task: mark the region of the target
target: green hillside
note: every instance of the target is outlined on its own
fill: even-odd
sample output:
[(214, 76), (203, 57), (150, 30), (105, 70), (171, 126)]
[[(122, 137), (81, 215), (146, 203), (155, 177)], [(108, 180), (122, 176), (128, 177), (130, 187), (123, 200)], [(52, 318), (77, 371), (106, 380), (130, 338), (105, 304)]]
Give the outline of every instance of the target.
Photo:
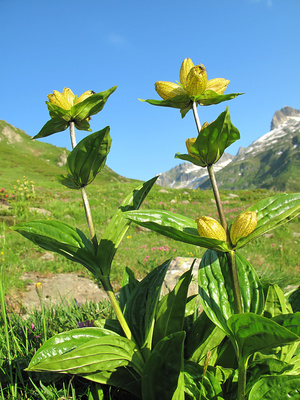
[[(42, 182), (43, 189), (59, 189), (63, 187), (60, 184), (55, 176), (66, 173), (65, 161), (66, 157), (69, 153), (67, 149), (54, 146), (50, 144), (41, 142), (37, 140), (33, 140), (23, 131), (13, 126), (0, 119), (0, 186), (12, 189), (14, 182), (25, 175), (28, 180), (36, 182), (39, 186)], [(102, 179), (106, 180), (115, 179), (124, 179), (106, 167), (102, 174)]]

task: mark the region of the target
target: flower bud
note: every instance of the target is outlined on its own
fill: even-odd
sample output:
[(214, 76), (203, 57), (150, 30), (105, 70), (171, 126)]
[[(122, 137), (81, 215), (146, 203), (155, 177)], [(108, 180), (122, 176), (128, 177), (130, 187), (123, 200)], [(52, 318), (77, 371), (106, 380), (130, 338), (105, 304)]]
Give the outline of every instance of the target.
[(230, 235), (231, 241), (233, 245), (236, 245), (237, 241), (239, 238), (246, 237), (254, 231), (257, 225), (257, 215), (255, 211), (246, 211), (237, 217), (233, 223), (231, 228)]
[(200, 95), (206, 90), (207, 82), (207, 75), (205, 67), (201, 64), (202, 65), (197, 65), (191, 69), (187, 76), (185, 88), (189, 95), (194, 96)]
[(155, 83), (155, 89), (159, 96), (165, 100), (172, 98), (178, 95), (187, 95), (186, 91), (180, 86), (178, 84), (171, 82), (161, 81), (159, 81)]
[(210, 217), (204, 216), (200, 217), (202, 218), (196, 218), (195, 221), (197, 224), (197, 228), (198, 232), (201, 237), (205, 237), (222, 241), (226, 241), (226, 233), (224, 229), (219, 222), (214, 219)]
[(181, 66), (180, 73), (180, 82), (185, 88), (186, 84), (187, 77), (192, 67), (193, 69), (194, 65), (191, 59), (190, 58), (186, 58), (183, 62)]

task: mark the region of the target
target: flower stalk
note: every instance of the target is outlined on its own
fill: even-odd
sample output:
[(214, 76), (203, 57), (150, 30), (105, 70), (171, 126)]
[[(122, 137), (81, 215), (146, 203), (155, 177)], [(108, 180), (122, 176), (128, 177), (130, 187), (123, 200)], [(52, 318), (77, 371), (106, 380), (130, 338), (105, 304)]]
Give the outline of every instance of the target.
[[(232, 250), (226, 253), (230, 271), (234, 297), (235, 313), (242, 313), (241, 295), (238, 277), (236, 262), (236, 256), (235, 251)], [(216, 179), (213, 167), (213, 165), (207, 165), (207, 168), (211, 183), (218, 212), (221, 224), (224, 229), (226, 233), (227, 241), (230, 246), (232, 246), (228, 227), (224, 212)], [(194, 118), (196, 123), (197, 129), (199, 134), (201, 130), (201, 126), (199, 116), (197, 110), (197, 103), (193, 101), (193, 106), (192, 106)]]

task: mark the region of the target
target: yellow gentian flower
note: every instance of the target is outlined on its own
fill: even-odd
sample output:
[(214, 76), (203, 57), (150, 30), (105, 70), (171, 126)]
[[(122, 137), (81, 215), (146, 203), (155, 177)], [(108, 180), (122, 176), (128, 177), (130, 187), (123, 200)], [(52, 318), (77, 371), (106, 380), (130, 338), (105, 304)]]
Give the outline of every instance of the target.
[(203, 64), (197, 65), (195, 66), (190, 58), (186, 58), (183, 62), (180, 69), (180, 84), (170, 82), (160, 81), (156, 82), (155, 87), (156, 91), (164, 100), (172, 98), (178, 95), (197, 96), (203, 94), (207, 90), (211, 90), (219, 94), (223, 94), (228, 85), (230, 81), (223, 78), (218, 78), (212, 79), (207, 81), (207, 75), (206, 70)]
[(70, 110), (74, 105), (79, 103), (94, 93), (93, 91), (89, 90), (85, 92), (78, 98), (74, 94), (71, 89), (65, 87), (61, 94), (59, 91), (55, 90), (54, 89), (53, 94), (49, 94), (47, 97), (50, 103), (54, 104), (66, 110)]

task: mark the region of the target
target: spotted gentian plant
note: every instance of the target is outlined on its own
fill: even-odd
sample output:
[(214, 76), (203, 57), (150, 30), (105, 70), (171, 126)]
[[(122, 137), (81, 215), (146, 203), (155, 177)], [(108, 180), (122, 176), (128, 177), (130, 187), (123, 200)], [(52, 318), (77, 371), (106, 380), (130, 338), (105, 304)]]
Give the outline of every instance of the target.
[[(69, 128), (73, 147), (67, 162), (68, 174), (60, 178), (61, 183), (71, 189), (81, 191), (90, 233), (89, 238), (77, 228), (55, 220), (28, 222), (17, 225), (12, 228), (43, 248), (60, 254), (85, 266), (99, 281), (107, 292), (116, 315), (115, 320), (99, 319), (91, 326), (85, 326), (54, 336), (44, 343), (32, 359), (27, 370), (79, 375), (91, 381), (114, 386), (127, 393), (132, 399), (155, 400), (181, 400), (185, 399), (218, 400), (252, 400), (278, 398), (286, 399), (299, 398), (300, 376), (299, 348), (300, 332), (300, 312), (295, 312), (277, 285), (262, 286), (255, 270), (238, 250), (263, 234), (289, 221), (299, 213), (300, 194), (279, 194), (261, 201), (247, 209), (230, 225), (226, 220), (213, 167), (228, 146), (241, 137), (231, 121), (228, 108), (213, 122), (201, 127), (197, 109), (199, 105), (212, 105), (235, 98), (238, 94), (223, 95), (229, 81), (222, 78), (207, 80), (207, 72), (202, 64), (194, 65), (190, 59), (185, 59), (181, 65), (179, 83), (157, 81), (155, 88), (163, 100), (146, 100), (151, 104), (179, 109), (183, 118), (192, 109), (198, 136), (186, 141), (188, 154), (175, 156), (208, 169), (220, 221), (204, 216), (194, 219), (161, 210), (138, 210), (155, 181), (156, 177), (142, 184), (127, 196), (109, 223), (101, 239), (97, 237), (89, 204), (86, 188), (103, 168), (111, 146), (110, 127), (89, 135), (76, 145), (75, 128), (89, 130), (89, 117), (100, 111), (115, 88), (95, 94), (89, 91), (77, 99), (68, 88), (49, 96), (48, 107), (51, 119), (35, 137), (42, 137)], [(177, 240), (207, 249), (200, 263), (198, 275), (199, 294), (188, 298), (188, 290), (196, 259), (188, 271), (182, 275), (173, 290), (162, 297), (161, 288), (171, 260), (167, 260), (139, 282), (130, 269), (126, 268), (118, 298), (115, 294), (110, 280), (112, 259), (131, 222), (135, 223)]]

